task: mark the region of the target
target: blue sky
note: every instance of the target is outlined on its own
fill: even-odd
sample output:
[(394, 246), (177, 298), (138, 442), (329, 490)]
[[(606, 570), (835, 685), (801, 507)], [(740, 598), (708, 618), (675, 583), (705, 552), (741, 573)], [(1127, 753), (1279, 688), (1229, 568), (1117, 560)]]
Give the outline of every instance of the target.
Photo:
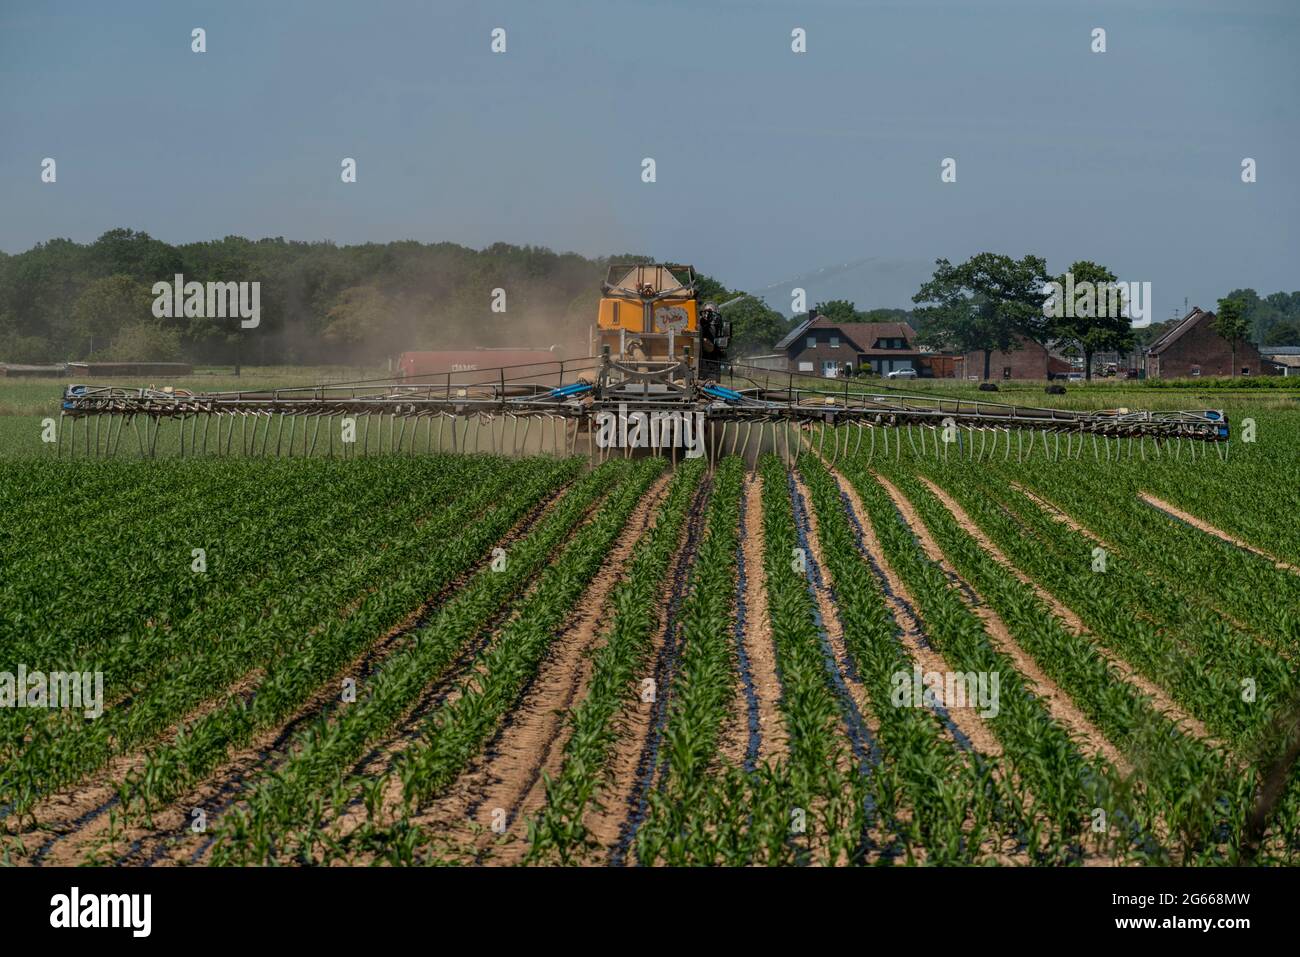
[[(303, 0), (40, 3), (0, 0), (0, 249), (14, 254), (52, 236), (86, 241), (122, 225), (177, 243), (233, 234), (358, 242), (394, 240), (530, 243), (591, 254), (639, 251), (694, 264), (732, 285), (754, 289), (799, 276), (813, 300), (847, 295), (865, 306), (904, 306), (936, 256), (960, 259), (982, 250), (1045, 255), (1056, 272), (1075, 259), (1095, 259), (1127, 280), (1152, 281), (1157, 320), (1188, 300), (1207, 306), (1232, 287), (1296, 290), (1300, 191), (1293, 165), (1300, 153), (1300, 3), (1134, 0), (1124, 2), (917, 0), (886, 2), (437, 2)], [(40, 162), (48, 155), (58, 162), (58, 183), (40, 183)], [(340, 160), (358, 159), (358, 183), (340, 183)], [(1257, 160), (1258, 183), (1240, 182), (1241, 158)], [(942, 158), (957, 159), (957, 183), (939, 182)], [(820, 280), (816, 268), (846, 261), (863, 264)], [(190, 30), (207, 30), (208, 53), (191, 53)], [(490, 30), (507, 30), (507, 53), (490, 53)], [(791, 53), (790, 30), (806, 29), (808, 53)], [(641, 183), (641, 159), (656, 158), (657, 183)], [(1092, 28), (1107, 30), (1107, 53), (1090, 52)]]

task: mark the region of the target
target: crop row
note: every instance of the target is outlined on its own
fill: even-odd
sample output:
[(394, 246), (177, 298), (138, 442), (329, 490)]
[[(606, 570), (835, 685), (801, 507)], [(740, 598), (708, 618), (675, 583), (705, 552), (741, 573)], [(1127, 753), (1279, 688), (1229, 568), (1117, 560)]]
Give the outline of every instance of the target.
[[(1278, 714), (1291, 706), (1296, 694), (1293, 667), (1275, 652), (1190, 601), (1173, 599), (1164, 590), (1154, 587), (1144, 561), (1125, 555), (1111, 557), (1103, 574), (1092, 572), (1090, 543), (1043, 515), (1028, 499), (995, 487), (993, 482), (948, 480), (950, 490), (1013, 561), (1068, 604), (1113, 649), (1233, 745), (1239, 759), (1250, 764), (1242, 773), (1227, 756), (1215, 755), (1208, 761), (1187, 760), (1183, 772), (1173, 775), (1155, 758), (1142, 763), (1150, 795), (1182, 793), (1185, 797), (1168, 805), (1171, 816), (1188, 837), (1213, 833), (1217, 847), (1199, 852), (1215, 860), (1224, 851), (1230, 859), (1241, 850), (1243, 824), (1253, 799), (1257, 767), (1267, 766), (1286, 748), (1285, 725), (1278, 722)], [(1293, 784), (1281, 815), (1294, 814), (1297, 794)], [(1243, 675), (1249, 678), (1251, 694), (1244, 694)], [(1199, 824), (1188, 820), (1193, 813), (1200, 816)]]
[[(56, 668), (104, 673), (109, 707), (138, 698), (179, 659), (190, 665), (200, 658), (220, 653), (220, 636), (246, 619), (257, 619), (273, 611), (283, 595), (333, 577), (358, 554), (377, 554), (408, 535), (412, 522), (452, 504), (470, 491), (502, 488), (508, 480), (504, 473), (491, 471), (483, 459), (472, 466), (450, 467), (443, 483), (422, 485), (425, 494), (409, 495), (410, 478), (391, 468), (365, 477), (368, 481), (354, 489), (347, 485), (314, 489), (312, 494), (300, 494), (305, 510), (242, 542), (229, 533), (211, 544), (212, 565), (201, 576), (191, 571), (187, 550), (156, 575), (162, 592), (176, 580), (200, 578), (210, 582), (198, 606), (186, 608), (164, 594), (151, 594), (130, 625), (106, 631), (105, 638), (89, 646), (77, 639), (85, 630), (84, 615), (65, 622), (53, 616), (40, 648), (14, 649), (13, 658), (50, 672)], [(76, 723), (76, 717), (55, 713), (50, 720)], [(11, 734), (22, 734), (18, 723), (5, 724)], [(232, 496), (238, 494), (242, 482), (229, 490)]]
[(530, 860), (569, 863), (577, 861), (593, 844), (584, 819), (597, 794), (610, 780), (609, 756), (620, 732), (614, 720), (621, 708), (632, 706), (639, 700), (636, 678), (645, 671), (652, 646), (652, 634), (659, 617), (657, 602), (685, 524), (688, 510), (699, 489), (705, 465), (701, 459), (679, 465), (653, 528), (636, 546), (627, 573), (611, 595), (612, 620), (607, 638), (594, 659), (587, 695), (568, 714), (569, 735), (559, 776), (546, 782), (545, 806), (529, 826)]
[(652, 794), (649, 815), (637, 834), (637, 857), (642, 864), (724, 861), (728, 856), (728, 838), (738, 830), (710, 827), (695, 811), (718, 749), (720, 729), (729, 716), (735, 687), (735, 660), (731, 624), (731, 605), (739, 530), (739, 507), (745, 467), (739, 458), (726, 458), (717, 469), (707, 516), (705, 535), (696, 554), (688, 596), (680, 614), (682, 652), (673, 688), (658, 770), (660, 785)]
[(942, 568), (928, 558), (887, 493), (859, 462), (853, 462), (844, 469), (873, 519), (886, 558), (916, 599), (930, 642), (956, 672), (999, 676), (999, 712), (986, 720), (1001, 743), (1006, 761), (1024, 789), (1033, 796), (1032, 811), (1024, 793), (1007, 789), (1005, 799), (1020, 806), (1013, 816), (1034, 822), (1022, 840), (1037, 860), (1071, 859), (1082, 851), (1078, 844), (1092, 809), (1112, 807), (1115, 780), (1114, 769), (1101, 759), (1087, 759), (1065, 728), (1052, 717), (1042, 700), (1032, 693), (1006, 653), (995, 648), (980, 618), (961, 598)]
[(111, 756), (143, 744), (254, 668), (263, 670), (252, 695), (234, 695), (154, 755), (142, 779), (127, 789), (146, 797), (186, 766), (207, 766), (198, 756), (204, 750), (215, 756), (257, 726), (272, 720), (288, 686), (300, 693), (306, 676), (328, 671), (337, 653), (379, 633), (374, 626), (396, 621), (472, 561), (535, 500), (571, 473), (552, 463), (520, 465), (514, 480), (529, 492), (500, 505), (493, 482), (487, 482), (435, 517), (404, 531), (378, 553), (357, 552), (372, 538), (365, 528), (340, 527), (332, 548), (350, 557), (335, 574), (311, 578), (264, 609), (247, 607), (239, 594), (227, 595), (226, 625), (206, 653), (172, 660), (140, 695), (108, 710), (101, 719), (55, 733), (39, 725), (17, 758), (0, 772), (0, 791), (23, 807), (45, 790), (69, 784), (98, 767)]
[(888, 608), (880, 580), (873, 574), (862, 538), (846, 494), (817, 458), (809, 455), (799, 463), (816, 507), (823, 556), (834, 580), (835, 605), (844, 631), (844, 641), (872, 702), (884, 759), (874, 772), (881, 814), (887, 814), (903, 845), (902, 853), (911, 862), (920, 850), (931, 863), (967, 863), (977, 861), (988, 830), (1000, 828), (993, 760), (969, 751), (963, 753), (943, 735), (944, 724), (933, 703), (928, 707), (894, 701), (897, 675), (911, 675), (915, 663), (898, 639), (900, 626)]
[[(327, 796), (334, 814), (368, 784), (347, 770), (417, 702), (422, 691), (444, 673), (462, 647), (500, 612), (513, 596), (535, 579), (537, 586), (517, 608), (512, 623), (531, 621), (546, 630), (560, 609), (554, 588), (546, 582), (567, 581), (576, 573), (574, 562), (628, 512), (656, 474), (655, 462), (631, 471), (625, 463), (611, 462), (580, 480), (524, 539), (511, 546), (504, 570), (483, 569), (460, 588), (416, 634), (410, 646), (389, 659), (370, 681), (364, 697), (327, 719), (321, 718), (299, 735), (294, 752), (284, 765), (254, 789), (245, 807), (235, 810), (222, 824), (214, 860), (262, 860), (280, 852), (312, 856), (326, 837), (321, 826)], [(557, 557), (555, 552), (599, 497), (615, 483), (606, 503)], [(489, 668), (493, 651), (519, 652), (499, 634), (488, 651), (473, 664)], [(466, 685), (459, 700), (477, 701), (480, 707), (466, 706), (466, 713), (485, 720), (476, 730), (485, 731), (487, 710)], [(482, 669), (470, 666), (480, 677), (479, 692), (484, 688)]]
[[(396, 547), (361, 561), (361, 571), (340, 588), (336, 585), (328, 612), (307, 630), (308, 640), (289, 641), (270, 662), (251, 695), (230, 697), (223, 705), (190, 725), (169, 744), (150, 753), (144, 772), (127, 777), (123, 795), (146, 808), (156, 807), (211, 773), (233, 749), (251, 740), (257, 732), (279, 726), (370, 645), (399, 625), (486, 557), (491, 546), (573, 472), (571, 464), (537, 463), (515, 474), (510, 496), (501, 497), (499, 486), (488, 485), (444, 513), (412, 530)], [(356, 595), (340, 615), (340, 598)]]
[(516, 701), (538, 667), (553, 638), (608, 557), (631, 514), (666, 464), (660, 459), (645, 459), (632, 464), (630, 478), (611, 493), (607, 503), (581, 531), (559, 559), (544, 571), (519, 614), (509, 622), (475, 664), (476, 678), (461, 689), (462, 693), (425, 720), (419, 743), (401, 755), (397, 770), (402, 782), (404, 799), (409, 808), (417, 808), (449, 785)]
[[(1101, 654), (1089, 636), (1075, 633), (1045, 605), (1032, 588), (991, 558), (933, 495), (913, 477), (894, 474), (892, 478), (903, 488), (959, 573), (970, 582), (1006, 622), (1019, 644), (1111, 742), (1140, 770), (1137, 779), (1128, 779), (1111, 804), (1101, 804), (1113, 822), (1117, 811), (1130, 822), (1133, 834), (1152, 834), (1164, 828), (1178, 837), (1182, 859), (1199, 852), (1224, 826), (1243, 813), (1250, 790), (1219, 753), (1181, 732)], [(1054, 579), (1042, 583), (1052, 590)]]
[[(1042, 463), (1016, 477), (999, 465), (998, 472), (1043, 491), (1047, 498), (1117, 548), (1161, 576), (1173, 589), (1199, 595), (1186, 601), (1211, 605), (1212, 610), (1243, 624), (1256, 634), (1272, 636), (1284, 648), (1300, 654), (1300, 576), (1273, 568), (1270, 562), (1181, 523), (1141, 501), (1137, 494), (1158, 478), (1163, 486), (1171, 481), (1168, 471), (1179, 467), (1152, 463), (1109, 467), (1085, 461), (1066, 469)], [(1188, 510), (1214, 524), (1234, 514), (1211, 494), (1197, 494), (1185, 489), (1178, 498)], [(1272, 473), (1277, 484), (1276, 492), (1260, 493), (1249, 510), (1278, 524), (1274, 510), (1286, 508), (1279, 496), (1285, 493), (1288, 472), (1279, 468)], [(1203, 468), (1209, 481), (1222, 464), (1211, 461)], [(1195, 488), (1201, 483), (1184, 481), (1184, 485)]]

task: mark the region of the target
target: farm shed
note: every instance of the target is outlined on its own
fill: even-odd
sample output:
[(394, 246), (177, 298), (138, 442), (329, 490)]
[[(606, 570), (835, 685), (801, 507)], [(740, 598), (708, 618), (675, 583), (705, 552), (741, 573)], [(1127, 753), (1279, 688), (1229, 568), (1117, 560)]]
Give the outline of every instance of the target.
[[(1068, 361), (1053, 354), (1044, 345), (1024, 337), (1020, 337), (1020, 348), (1007, 351), (994, 351), (989, 358), (988, 374), (990, 380), (1013, 380), (1033, 379), (1044, 380), (1068, 374), (1072, 368)], [(985, 357), (982, 349), (967, 353), (965, 363), (967, 374), (980, 379), (984, 379)]]
[(1260, 348), (1260, 353), (1265, 365), (1272, 368), (1265, 370), (1273, 374), (1288, 376), (1300, 376), (1300, 346), (1267, 346)]

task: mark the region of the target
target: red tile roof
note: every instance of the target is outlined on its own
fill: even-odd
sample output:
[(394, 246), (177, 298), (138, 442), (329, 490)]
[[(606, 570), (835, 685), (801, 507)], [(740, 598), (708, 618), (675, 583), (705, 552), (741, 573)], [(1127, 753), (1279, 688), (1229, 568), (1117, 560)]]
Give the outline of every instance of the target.
[(811, 321), (804, 321), (777, 344), (777, 350), (785, 350), (811, 329), (821, 329), (836, 330), (854, 345), (860, 353), (868, 355), (903, 355), (905, 350), (875, 348), (875, 343), (878, 339), (903, 338), (906, 342), (908, 351), (914, 350), (915, 332), (909, 324), (897, 322), (883, 323), (871, 323), (838, 322), (820, 315)]

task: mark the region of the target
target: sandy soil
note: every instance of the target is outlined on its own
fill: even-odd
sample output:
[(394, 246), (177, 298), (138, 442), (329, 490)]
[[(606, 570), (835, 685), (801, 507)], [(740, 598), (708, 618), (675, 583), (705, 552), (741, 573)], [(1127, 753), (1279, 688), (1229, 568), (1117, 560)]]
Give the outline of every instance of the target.
[(1214, 747), (1223, 748), (1222, 744), (1214, 740), (1202, 722), (1187, 712), (1160, 687), (1137, 672), (1131, 665), (1108, 648), (1087, 628), (1077, 614), (1039, 584), (1026, 575), (993, 543), (954, 499), (928, 478), (920, 477), (922, 481), (991, 558), (1009, 571), (1020, 581), (1030, 586), (1041, 601), (1075, 634), (1088, 637), (1096, 649), (1127, 681), (1152, 699), (1155, 708), (1184, 730)]
[(762, 519), (762, 478), (757, 472), (747, 477), (744, 495), (746, 506), (744, 526), (741, 531), (741, 542), (746, 564), (746, 628), (743, 638), (748, 655), (754, 690), (757, 698), (760, 730), (758, 762), (782, 760), (787, 752), (788, 740), (781, 704), (782, 689), (768, 606), (766, 574), (764, 559), (765, 536)]
[(1239, 548), (1272, 562), (1277, 569), (1300, 575), (1300, 567), (1285, 561), (1232, 535), (1185, 511), (1147, 492), (1139, 492), (1138, 495), (1141, 500), (1167, 514), (1182, 521), (1203, 532), (1218, 538)]
[(1131, 764), (1019, 645), (1005, 623), (955, 571), (910, 502), (893, 484), (878, 474), (872, 474), (887, 492), (920, 542), (927, 556), (940, 565), (952, 579), (962, 583), (961, 598), (982, 621), (994, 647), (1010, 659), (1031, 690), (1044, 704), (1053, 718), (1075, 737), (1084, 753), (1100, 756), (1110, 763), (1123, 775), (1128, 776), (1133, 770)]
[[(642, 776), (645, 772), (658, 704), (667, 708), (671, 682), (658, 680), (658, 702), (643, 702), (639, 695), (631, 697), (616, 719), (619, 735), (608, 762), (609, 777), (597, 795), (598, 804), (588, 810), (584, 823), (590, 836), (600, 849), (590, 863), (604, 863), (620, 840), (636, 800)], [(697, 491), (686, 520), (658, 602), (659, 618), (651, 633), (650, 674), (671, 678), (671, 669), (666, 632), (677, 628), (671, 603), (675, 587), (689, 575), (704, 523), (710, 483), (706, 478)]]
[[(846, 495), (862, 530), (863, 543), (873, 560), (872, 570), (882, 582), (888, 607), (900, 630), (900, 640), (918, 666), (927, 672), (950, 673), (954, 671), (944, 657), (932, 647), (924, 631), (924, 627), (916, 611), (916, 601), (893, 567), (888, 563), (874, 526), (855, 488), (840, 473), (831, 470), (841, 489)], [(948, 711), (950, 719), (977, 751), (990, 756), (1001, 756), (1002, 745), (974, 709), (955, 708)]]
[[(527, 853), (527, 820), (541, 809), (545, 799), (543, 773), (553, 777), (559, 774), (570, 729), (566, 719), (570, 709), (585, 696), (594, 654), (606, 638), (611, 620), (609, 597), (624, 576), (634, 548), (653, 524), (668, 488), (670, 473), (659, 478), (636, 508), (602, 568), (575, 607), (579, 610), (556, 636), (537, 675), (497, 736), (445, 796), (411, 819), (414, 824), (446, 835), (455, 844), (474, 850), (477, 859), (489, 858), (494, 863), (519, 863)], [(505, 833), (492, 831), (493, 816), (504, 813)]]

